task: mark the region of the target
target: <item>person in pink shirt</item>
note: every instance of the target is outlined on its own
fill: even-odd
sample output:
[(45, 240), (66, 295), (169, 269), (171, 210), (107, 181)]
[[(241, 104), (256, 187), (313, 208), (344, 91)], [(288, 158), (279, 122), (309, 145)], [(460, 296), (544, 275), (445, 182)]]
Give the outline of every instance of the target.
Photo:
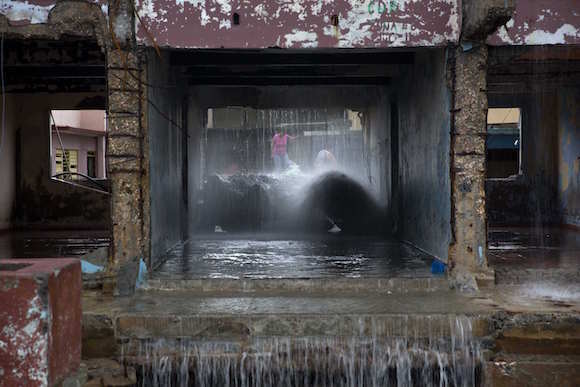
[(288, 139), (293, 139), (297, 138), (289, 135), (281, 130), (278, 130), (272, 139), (272, 143), (271, 147), (272, 151), (272, 157), (274, 160), (275, 172), (279, 172), (286, 169), (290, 166), (290, 160), (288, 156), (287, 149)]

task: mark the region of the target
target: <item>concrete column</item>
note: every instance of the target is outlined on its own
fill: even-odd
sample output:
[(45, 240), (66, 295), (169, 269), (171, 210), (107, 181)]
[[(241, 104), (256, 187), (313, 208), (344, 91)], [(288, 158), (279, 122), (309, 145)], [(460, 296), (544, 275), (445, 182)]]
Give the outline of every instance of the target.
[(474, 47), (470, 45), (466, 48), (458, 47), (455, 52), (455, 71), (453, 83), (454, 100), (451, 144), (452, 218), (452, 232), (453, 238), (449, 252), (449, 260), (452, 270), (462, 268), (470, 272), (487, 272), (487, 229), (485, 203), (485, 187), (486, 165), (485, 161), (487, 113), (486, 76), (487, 64), (487, 47), (483, 44)]
[(476, 279), (492, 280), (493, 278), (487, 264), (487, 225), (485, 197), (487, 112), (487, 65), (488, 51), (485, 43), (487, 36), (509, 20), (515, 8), (514, 0), (463, 0), (462, 5), (462, 23), (461, 44), (455, 49), (452, 62), (452, 125), (451, 148), (451, 188), (452, 192), (451, 215), (452, 240), (449, 250), (449, 262), (453, 286), (466, 290), (478, 289)]
[(120, 1), (114, 9), (109, 8), (113, 30), (111, 34), (112, 43), (107, 55), (108, 61), (108, 87), (107, 175), (111, 185), (111, 203), (112, 235), (109, 270), (112, 275), (106, 285), (105, 290), (120, 295), (130, 294), (134, 291), (140, 260), (147, 262), (149, 246), (148, 165), (145, 125), (144, 96), (144, 67), (134, 46), (134, 38), (132, 4), (128, 1)]

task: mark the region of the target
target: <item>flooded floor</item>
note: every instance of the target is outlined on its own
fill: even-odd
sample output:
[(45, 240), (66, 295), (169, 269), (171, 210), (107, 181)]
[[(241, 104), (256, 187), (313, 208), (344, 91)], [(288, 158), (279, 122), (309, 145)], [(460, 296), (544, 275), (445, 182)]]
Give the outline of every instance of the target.
[(109, 246), (109, 230), (33, 230), (35, 231), (13, 231), (0, 233), (0, 258), (47, 258), (80, 257), (88, 253), (97, 249)]
[(430, 256), (404, 243), (382, 239), (330, 236), (315, 236), (290, 238), (277, 235), (231, 235), (220, 234), (194, 238), (173, 251), (171, 255), (152, 275), (152, 279), (258, 279), (352, 278), (411, 277), (429, 277), (432, 260)]
[(489, 232), (489, 264), (493, 267), (513, 267), (537, 269), (580, 268), (580, 232), (572, 229), (553, 227), (536, 228), (526, 227), (511, 227), (509, 228), (491, 228)]

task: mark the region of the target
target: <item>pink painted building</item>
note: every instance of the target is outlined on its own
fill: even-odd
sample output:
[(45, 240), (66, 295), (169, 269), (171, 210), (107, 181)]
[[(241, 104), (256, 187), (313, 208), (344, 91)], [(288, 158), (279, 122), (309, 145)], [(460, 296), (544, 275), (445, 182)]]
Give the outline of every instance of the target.
[[(105, 179), (105, 141), (106, 129), (105, 112), (101, 110), (53, 110), (51, 121), (51, 170), (53, 176), (67, 172), (76, 173), (99, 179)], [(75, 179), (79, 176), (74, 174), (71, 176), (61, 175), (60, 178)]]

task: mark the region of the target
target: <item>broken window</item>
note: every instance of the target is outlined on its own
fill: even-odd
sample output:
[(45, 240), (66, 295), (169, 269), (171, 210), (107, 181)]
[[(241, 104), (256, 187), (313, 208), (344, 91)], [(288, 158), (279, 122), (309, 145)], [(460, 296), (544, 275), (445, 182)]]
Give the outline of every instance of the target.
[(508, 108), (492, 108), (488, 109), (487, 124), (487, 151), (486, 155), (488, 178), (507, 178), (514, 177), (521, 174), (521, 113), (520, 108), (514, 107)]
[(54, 179), (79, 182), (97, 179), (105, 179), (105, 153), (106, 119), (104, 110), (51, 110), (50, 115), (50, 132), (51, 175)]

